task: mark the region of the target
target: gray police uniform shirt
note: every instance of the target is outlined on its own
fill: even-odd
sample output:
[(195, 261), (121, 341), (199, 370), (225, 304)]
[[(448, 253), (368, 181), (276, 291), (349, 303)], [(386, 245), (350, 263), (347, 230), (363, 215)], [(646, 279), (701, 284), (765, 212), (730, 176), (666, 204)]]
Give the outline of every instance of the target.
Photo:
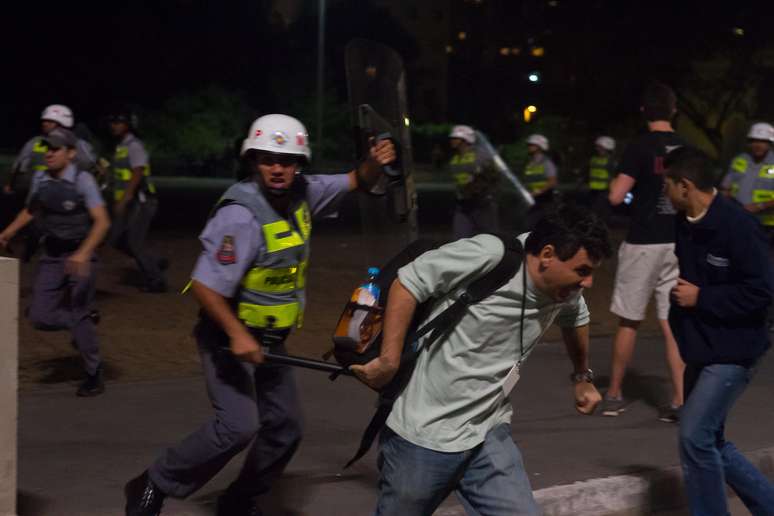
[(543, 164), (546, 178), (551, 178), (557, 176), (557, 167), (548, 155), (542, 153), (536, 158), (531, 158), (529, 161), (527, 166), (534, 165), (538, 165)]
[(145, 148), (143, 143), (132, 133), (127, 133), (119, 145), (127, 147), (128, 154), (128, 158), (131, 168), (142, 167), (149, 165), (149, 155)]
[[(97, 158), (92, 146), (90, 143), (82, 139), (78, 139), (76, 143), (76, 155), (73, 162), (78, 170), (90, 170), (95, 167)], [(33, 155), (33, 149), (37, 143), (45, 137), (41, 136), (35, 136), (26, 142), (13, 162), (12, 169), (21, 171), (23, 173), (34, 172), (29, 169), (31, 159)]]
[[(524, 362), (554, 320), (562, 327), (579, 327), (589, 323), (589, 313), (581, 291), (570, 296), (566, 301), (557, 303), (538, 290), (527, 275), (527, 293), (523, 292), (522, 285), (524, 264), (519, 272), (491, 296), (472, 306), (445, 339), (437, 341), (420, 353), (415, 370), (406, 388), (396, 401), (386, 424), (389, 428), (411, 443), (439, 452), (458, 452), (472, 449), (484, 441), (486, 434), (498, 424), (510, 422), (513, 411), (509, 399), (503, 395), (502, 387), (509, 372), (518, 361)], [(459, 240), (426, 253), (398, 271), (400, 283), (421, 303), (432, 297), (440, 298), (427, 320), (444, 310), (456, 300), (469, 283), (495, 267), (503, 257), (504, 247), (502, 241), (493, 235), (481, 234), (472, 238)], [(523, 329), (524, 357), (520, 351), (520, 319), (522, 300), (525, 301), (525, 325)], [(518, 236), (523, 243), (526, 239), (527, 233)]]
[[(193, 270), (192, 278), (228, 299), (234, 297), (246, 272), (252, 267), (255, 257), (266, 253), (266, 246), (261, 226), (249, 210), (239, 204), (231, 204), (218, 209), (215, 214), (208, 222), (199, 238), (204, 248)], [(343, 196), (351, 190), (347, 173), (333, 175), (312, 175), (304, 176), (308, 183), (306, 197), (312, 216), (324, 216), (334, 214)], [(216, 258), (221, 245), (227, 235), (233, 242), (235, 259), (233, 263), (224, 264)]]
[(75, 183), (76, 189), (83, 197), (86, 208), (90, 210), (96, 207), (104, 206), (105, 202), (94, 177), (89, 173), (84, 171), (79, 174), (76, 165), (71, 162), (64, 170), (58, 178), (53, 176), (47, 171), (36, 171), (32, 179), (31, 186), (26, 201), (26, 206), (29, 207), (33, 196), (36, 194), (42, 183), (50, 181), (66, 181), (70, 183)]

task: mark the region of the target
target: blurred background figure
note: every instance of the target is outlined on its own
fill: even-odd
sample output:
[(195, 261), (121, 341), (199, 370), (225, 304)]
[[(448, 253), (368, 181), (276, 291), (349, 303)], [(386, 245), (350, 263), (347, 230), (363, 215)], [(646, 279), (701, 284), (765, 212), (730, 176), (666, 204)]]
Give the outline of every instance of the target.
[(558, 168), (548, 154), (549, 148), (549, 139), (541, 134), (532, 134), (526, 139), (528, 159), (523, 171), (522, 180), (525, 186), (534, 198), (535, 203), (527, 214), (527, 228), (530, 230), (554, 200), (555, 190), (558, 183)]
[(449, 169), (456, 186), (456, 204), (453, 221), (453, 233), (455, 239), (470, 237), (479, 233), (496, 231), (498, 227), (498, 209), (496, 194), (498, 175), (489, 157), (480, 152), (476, 146), (476, 134), (472, 127), (465, 125), (455, 125), (449, 134), (449, 142), (453, 155), (449, 163)]

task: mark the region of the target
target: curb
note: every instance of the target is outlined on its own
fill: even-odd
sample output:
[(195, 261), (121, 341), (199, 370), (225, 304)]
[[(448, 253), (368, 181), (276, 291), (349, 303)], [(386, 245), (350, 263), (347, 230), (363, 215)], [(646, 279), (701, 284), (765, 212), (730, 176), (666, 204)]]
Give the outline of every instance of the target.
[[(580, 481), (565, 485), (554, 486), (534, 491), (534, 495), (545, 516), (631, 516), (648, 515), (658, 510), (679, 509), (687, 506), (683, 493), (682, 474), (680, 466), (673, 466), (624, 475), (613, 476)], [(774, 447), (744, 453), (745, 457), (764, 474), (770, 477), (774, 474)], [(461, 505), (437, 510), (434, 516), (466, 516), (465, 512)]]

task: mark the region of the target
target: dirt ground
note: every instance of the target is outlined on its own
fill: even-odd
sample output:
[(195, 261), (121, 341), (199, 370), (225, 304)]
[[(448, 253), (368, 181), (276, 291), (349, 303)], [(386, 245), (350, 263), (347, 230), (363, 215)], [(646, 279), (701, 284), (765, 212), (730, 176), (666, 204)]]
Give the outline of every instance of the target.
[[(168, 273), (170, 292), (163, 294), (145, 294), (136, 289), (140, 279), (132, 260), (108, 247), (101, 248), (98, 279), (97, 306), (103, 316), (98, 328), (107, 381), (129, 381), (198, 375), (199, 371), (198, 357), (191, 331), (196, 319), (197, 305), (192, 296), (181, 294), (200, 250), (196, 229), (178, 230), (164, 228), (150, 233), (149, 246), (172, 262)], [(309, 301), (302, 329), (291, 336), (288, 344), (289, 352), (318, 359), (331, 345), (331, 334), (341, 310), (352, 291), (362, 279), (368, 263), (364, 260), (370, 245), (359, 235), (329, 228), (313, 234), (311, 263), (307, 280)], [(19, 380), (22, 388), (30, 388), (36, 385), (80, 381), (83, 375), (78, 354), (71, 346), (68, 332), (37, 332), (23, 317), (19, 322)], [(592, 315), (592, 337), (613, 336), (616, 320), (608, 310), (616, 262), (614, 257), (603, 264), (586, 296)], [(35, 262), (22, 265), (20, 314), (29, 303)], [(657, 333), (658, 327), (652, 311), (642, 327), (642, 332)], [(559, 339), (559, 332), (553, 329), (547, 336), (548, 340)], [(613, 232), (616, 247), (623, 234), (618, 230)], [(436, 234), (442, 236), (448, 228), (440, 228)]]

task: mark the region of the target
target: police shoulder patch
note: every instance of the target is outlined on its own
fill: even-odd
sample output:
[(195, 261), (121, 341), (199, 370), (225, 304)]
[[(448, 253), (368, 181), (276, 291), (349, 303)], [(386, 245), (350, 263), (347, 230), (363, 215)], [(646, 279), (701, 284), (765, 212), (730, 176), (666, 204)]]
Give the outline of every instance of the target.
[(225, 235), (217, 252), (216, 257), (219, 263), (226, 265), (236, 263), (235, 244), (233, 236), (229, 235)]

